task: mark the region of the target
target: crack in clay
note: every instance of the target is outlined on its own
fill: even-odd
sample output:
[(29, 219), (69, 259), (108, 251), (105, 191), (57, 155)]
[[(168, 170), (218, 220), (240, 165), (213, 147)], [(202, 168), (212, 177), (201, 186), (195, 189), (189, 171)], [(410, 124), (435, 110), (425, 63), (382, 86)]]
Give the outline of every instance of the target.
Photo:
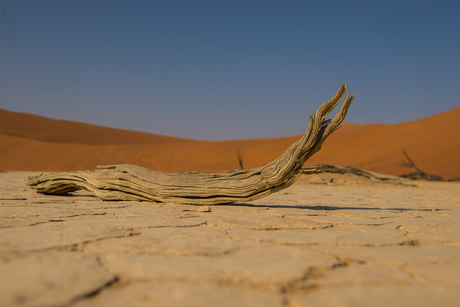
[(338, 262), (333, 264), (329, 267), (319, 266), (313, 266), (308, 268), (300, 278), (288, 282), (286, 286), (280, 287), (279, 294), (289, 294), (297, 292), (308, 292), (321, 287), (317, 284), (304, 284), (310, 280), (323, 278), (326, 276), (328, 271), (330, 271), (348, 266), (347, 263)]
[(371, 224), (373, 223), (345, 223), (347, 222), (339, 223), (331, 223), (335, 226), (336, 225), (346, 225), (363, 226), (381, 226), (394, 223), (394, 221), (386, 223)]
[(135, 236), (141, 233), (135, 233), (131, 232), (131, 233), (125, 235), (111, 236), (101, 237), (93, 239), (86, 240), (79, 242), (65, 245), (51, 246), (46, 248), (38, 249), (14, 250), (0, 251), (0, 254), (10, 254), (31, 253), (41, 253), (50, 251), (55, 250), (59, 251), (63, 251), (82, 252), (82, 247), (88, 244), (104, 240), (122, 238)]
[(407, 240), (407, 241), (392, 243), (374, 244), (368, 243), (364, 244), (348, 243), (340, 243), (342, 244), (337, 243), (337, 246), (353, 247), (357, 246), (366, 247), (378, 247), (397, 246), (410, 246), (419, 247), (422, 245), (421, 241), (417, 240)]
[(174, 256), (170, 256), (173, 254), (169, 253), (158, 253), (156, 254), (161, 254), (167, 257), (175, 257), (173, 258), (181, 257), (185, 258), (194, 257), (199, 257), (208, 258), (213, 259), (211, 258), (216, 258), (228, 255), (240, 250), (242, 248), (240, 247), (234, 247), (236, 248), (232, 248), (221, 251), (207, 251), (209, 252), (204, 251), (200, 251), (193, 253), (180, 252), (174, 253)]
[(71, 215), (59, 216), (60, 217), (65, 217), (69, 218), (73, 217), (88, 216), (99, 216), (106, 215), (107, 212), (103, 212), (101, 213), (91, 213), (75, 214)]
[(201, 223), (189, 225), (169, 225), (155, 226), (137, 227), (138, 228), (146, 228), (150, 229), (159, 228), (181, 228), (194, 227), (198, 227), (203, 225), (207, 226), (208, 224), (207, 220), (206, 222)]
[(250, 290), (254, 290), (258, 291), (262, 290), (274, 293), (278, 292), (280, 287), (281, 287), (287, 283), (279, 280), (279, 282), (273, 281), (266, 281), (262, 282), (247, 278), (239, 278), (235, 279), (229, 278), (202, 278), (200, 279), (192, 277), (154, 277), (152, 278), (120, 279), (117, 284), (122, 286), (145, 284), (176, 284), (174, 285), (180, 284), (187, 285), (191, 284), (204, 286), (209, 285), (216, 285), (225, 288)]
[(283, 215), (288, 216), (298, 216), (302, 217), (307, 216), (315, 216), (313, 217), (320, 216), (331, 216), (331, 214), (327, 212), (324, 214), (299, 214), (287, 213), (283, 213)]
[[(111, 209), (120, 209), (132, 207), (132, 205), (128, 204), (127, 205), (115, 206), (111, 207), (113, 206), (103, 206), (96, 208), (92, 208), (95, 209), (100, 209), (104, 210)], [(74, 205), (73, 208), (83, 208), (78, 206), (80, 205), (78, 203)], [(74, 201), (73, 203), (75, 203)]]
[(374, 217), (358, 216), (349, 216), (355, 218), (370, 219), (374, 219), (378, 220), (383, 219), (394, 219), (399, 217), (395, 216), (381, 217)]
[(42, 224), (52, 223), (59, 222), (64, 222), (67, 220), (50, 220), (46, 221), (33, 223), (29, 225), (28, 226), (30, 227)]
[[(402, 235), (409, 238), (410, 237), (410, 233), (416, 233), (419, 231), (410, 230), (405, 228), (401, 225), (400, 225), (395, 228), (397, 229), (406, 232)], [(429, 240), (432, 242), (451, 245), (460, 246), (460, 244), (459, 242), (451, 241), (447, 241), (439, 240), (431, 239), (433, 240)], [(445, 230), (440, 230), (436, 229), (438, 231), (442, 231), (449, 232)], [(420, 242), (419, 242), (420, 244), (422, 243)], [(419, 240), (414, 240), (417, 241)]]
[[(323, 229), (332, 228), (335, 226), (331, 224), (329, 225), (317, 227), (310, 227), (312, 228), (306, 227), (264, 227), (244, 228), (240, 228), (242, 229), (258, 231), (276, 231), (295, 230), (307, 230), (305, 231), (312, 230), (319, 230)], [(216, 226), (219, 227), (219, 225)]]
[(229, 234), (230, 231), (227, 231), (226, 233), (230, 239), (240, 241), (247, 241), (264, 243), (268, 243), (280, 245), (291, 246), (307, 247), (319, 245), (321, 244), (316, 242), (308, 243), (303, 243), (285, 242), (281, 242), (278, 240), (274, 240), (255, 238), (244, 238), (234, 237)]
[(335, 257), (340, 265), (343, 266), (347, 266), (351, 264), (353, 264), (366, 265), (368, 262), (364, 260), (358, 260), (348, 257), (342, 257), (338, 255), (333, 255), (333, 257)]
[[(321, 289), (332, 289), (349, 288), (358, 286), (362, 286), (366, 287), (371, 286), (394, 286), (398, 287), (409, 284), (407, 281), (359, 281), (355, 282), (351, 281), (345, 282), (340, 282), (332, 284), (318, 284), (314, 283), (298, 286), (300, 287), (286, 288), (288, 289), (281, 288), (280, 294), (293, 294), (298, 293), (307, 294), (313, 291)], [(291, 306), (288, 298), (286, 298), (287, 306)]]
[[(395, 280), (391, 281), (362, 281), (341, 283), (329, 284), (319, 284), (314, 282), (314, 280), (326, 278), (328, 273), (337, 269), (346, 268), (353, 264), (362, 265), (367, 265), (368, 261), (356, 260), (351, 258), (343, 257), (324, 252), (325, 255), (334, 256), (337, 260), (337, 262), (328, 267), (318, 266), (309, 267), (301, 278), (292, 281), (285, 287), (280, 287), (280, 294), (307, 293), (320, 288), (325, 289), (344, 288), (356, 286), (383, 286), (394, 285), (398, 286), (406, 284), (408, 282)], [(420, 281), (415, 271), (409, 265), (403, 265), (399, 268), (407, 273), (412, 280), (416, 281)], [(288, 301), (287, 297), (285, 301)]]
[(81, 242), (70, 244), (65, 246), (51, 247), (46, 251), (54, 249), (61, 251), (82, 252), (83, 252), (85, 246), (89, 244), (97, 242), (111, 239), (115, 239), (131, 237), (135, 236), (140, 235), (140, 233), (130, 232), (129, 234), (125, 235), (111, 236), (98, 238), (90, 240), (86, 240)]
[(86, 299), (90, 299), (96, 296), (102, 292), (103, 291), (113, 286), (118, 283), (119, 283), (120, 279), (120, 277), (115, 274), (114, 274), (107, 269), (103, 263), (100, 257), (96, 257), (96, 261), (101, 268), (110, 274), (113, 278), (103, 285), (78, 296), (73, 298), (69, 303), (64, 305), (65, 306), (70, 306), (78, 302)]
[(119, 278), (115, 276), (112, 280), (101, 286), (95, 289), (94, 289), (87, 293), (81, 295), (74, 298), (67, 304), (63, 305), (64, 306), (70, 306), (78, 302), (86, 299), (90, 299), (96, 296), (102, 292), (103, 291), (111, 287), (119, 282)]
[(199, 217), (201, 216), (197, 215), (186, 214), (178, 217), (179, 219), (194, 218)]
[(249, 277), (225, 278), (220, 277), (214, 278), (213, 277), (207, 278), (185, 277), (155, 277), (153, 278), (141, 278), (137, 279), (123, 280), (123, 284), (155, 283), (165, 284), (166, 283), (179, 283), (183, 284), (206, 285), (212, 284), (213, 285), (217, 285), (221, 287), (228, 287), (241, 289), (260, 290), (267, 290), (274, 293), (279, 292), (279, 288), (286, 286), (287, 281), (269, 281), (271, 280), (259, 281), (255, 280)]
[(341, 264), (345, 264), (349, 265), (350, 264), (357, 264), (364, 265), (368, 264), (368, 261), (363, 260), (359, 260), (348, 257), (343, 257), (336, 254), (319, 249), (313, 249), (324, 255), (332, 257), (336, 259), (337, 263)]

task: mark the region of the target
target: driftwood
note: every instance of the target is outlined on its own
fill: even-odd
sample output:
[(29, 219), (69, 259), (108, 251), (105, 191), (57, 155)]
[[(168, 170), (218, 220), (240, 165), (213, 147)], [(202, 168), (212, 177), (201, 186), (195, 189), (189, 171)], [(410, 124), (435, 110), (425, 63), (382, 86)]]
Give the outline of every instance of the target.
[(405, 150), (403, 150), (403, 153), (407, 160), (407, 161), (402, 160), (400, 164), (401, 166), (415, 169), (415, 172), (413, 172), (406, 174), (401, 175), (401, 178), (402, 177), (414, 180), (418, 180), (437, 181), (443, 181), (443, 178), (439, 176), (425, 173), (425, 172), (416, 166), (414, 162), (410, 159), (409, 155), (407, 154)]
[[(215, 174), (202, 174), (197, 172), (177, 173), (166, 173), (149, 170), (139, 166), (131, 165), (120, 165), (98, 166), (99, 170), (44, 174), (34, 177), (30, 177), (26, 180), (26, 184), (39, 193), (47, 194), (62, 195), (82, 189), (90, 191), (97, 197), (103, 200), (126, 200), (166, 202), (201, 205), (213, 205), (238, 202), (246, 202), (261, 198), (291, 186), (301, 176), (303, 163), (319, 150), (322, 144), (331, 133), (338, 129), (345, 117), (354, 95), (347, 94), (339, 111), (332, 120), (326, 120), (327, 116), (342, 99), (347, 89), (347, 84), (341, 86), (337, 93), (328, 101), (322, 105), (314, 115), (310, 117), (308, 129), (301, 139), (293, 144), (280, 157), (263, 167), (246, 170), (236, 170)], [(313, 173), (319, 171), (313, 168), (309, 171)]]
[(402, 181), (408, 181), (410, 180), (398, 176), (383, 174), (361, 169), (355, 168), (350, 166), (342, 167), (320, 164), (322, 165), (310, 166), (304, 166), (302, 170), (304, 174), (311, 174), (311, 169), (317, 169), (321, 172), (327, 173), (342, 174), (349, 174), (364, 177), (369, 179), (375, 182), (390, 182), (396, 184), (407, 184)]

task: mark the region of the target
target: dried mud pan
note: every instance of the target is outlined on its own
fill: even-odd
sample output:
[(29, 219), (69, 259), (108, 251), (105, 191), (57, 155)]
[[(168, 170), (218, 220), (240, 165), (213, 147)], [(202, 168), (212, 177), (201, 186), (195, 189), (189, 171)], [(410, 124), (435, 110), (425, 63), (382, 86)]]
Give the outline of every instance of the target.
[[(196, 206), (172, 203), (167, 204), (132, 201), (106, 202), (84, 192), (71, 196), (51, 196), (36, 193), (23, 184), (24, 179), (37, 173), (1, 172), (0, 179), (0, 306), (255, 306), (457, 306), (459, 300), (460, 248), (460, 189), (458, 183), (438, 182), (417, 182), (417, 187), (390, 183), (378, 183), (339, 174), (323, 174), (303, 177), (288, 189), (256, 201), (218, 206)], [(333, 179), (333, 185), (316, 183)]]

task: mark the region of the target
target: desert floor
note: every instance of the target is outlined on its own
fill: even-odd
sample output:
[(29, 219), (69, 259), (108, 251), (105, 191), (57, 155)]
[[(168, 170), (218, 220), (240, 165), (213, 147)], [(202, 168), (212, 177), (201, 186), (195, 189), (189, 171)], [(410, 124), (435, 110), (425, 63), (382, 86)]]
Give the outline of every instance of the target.
[(141, 202), (102, 202), (84, 192), (71, 196), (49, 196), (36, 194), (23, 184), (25, 178), (39, 173), (21, 172), (0, 172), (0, 306), (306, 306), (454, 306), (460, 299), (460, 183), (406, 181), (402, 184), (378, 183), (352, 176), (323, 174), (303, 178), (288, 189), (254, 202), (209, 207)]

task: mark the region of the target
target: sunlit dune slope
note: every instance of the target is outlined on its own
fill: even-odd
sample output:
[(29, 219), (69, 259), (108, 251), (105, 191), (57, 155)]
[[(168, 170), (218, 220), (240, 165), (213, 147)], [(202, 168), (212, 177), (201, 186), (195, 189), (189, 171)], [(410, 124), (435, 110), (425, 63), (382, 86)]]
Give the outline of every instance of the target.
[[(56, 171), (93, 170), (99, 165), (122, 164), (137, 164), (153, 170), (172, 172), (190, 171), (215, 172), (238, 168), (237, 149), (243, 156), (244, 168), (263, 166), (277, 157), (301, 136), (278, 138), (214, 142), (190, 140), (91, 125), (74, 122), (51, 119), (34, 115), (6, 111), (0, 109), (0, 170)], [(460, 107), (433, 116), (414, 121), (391, 125), (375, 124), (344, 124), (342, 128), (332, 134), (324, 144), (322, 150), (307, 161), (309, 165), (323, 163), (342, 166), (349, 165), (383, 173), (398, 175), (413, 171), (398, 165), (403, 158), (402, 150), (405, 149), (417, 166), (427, 172), (449, 178), (455, 174), (460, 175)]]

